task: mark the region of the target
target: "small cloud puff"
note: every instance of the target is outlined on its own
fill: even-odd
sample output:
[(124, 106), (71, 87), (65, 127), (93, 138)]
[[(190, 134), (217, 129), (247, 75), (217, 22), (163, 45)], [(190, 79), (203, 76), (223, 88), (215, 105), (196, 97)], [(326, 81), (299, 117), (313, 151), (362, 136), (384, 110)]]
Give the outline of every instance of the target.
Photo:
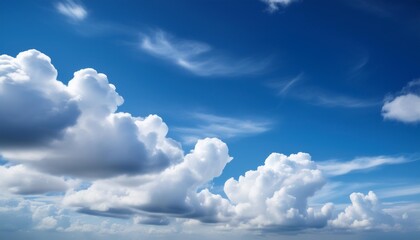
[(375, 193), (371, 191), (366, 195), (359, 193), (353, 193), (350, 195), (351, 205), (347, 207), (344, 211), (340, 213), (336, 219), (330, 221), (330, 225), (334, 227), (341, 228), (368, 229), (389, 229), (395, 226), (394, 220), (392, 216), (384, 212), (380, 203)]
[(399, 95), (395, 97), (390, 98), (386, 100), (382, 108), (382, 114), (384, 119), (388, 119), (395, 120), (407, 123), (415, 123), (420, 122), (420, 79), (409, 82), (403, 89)]

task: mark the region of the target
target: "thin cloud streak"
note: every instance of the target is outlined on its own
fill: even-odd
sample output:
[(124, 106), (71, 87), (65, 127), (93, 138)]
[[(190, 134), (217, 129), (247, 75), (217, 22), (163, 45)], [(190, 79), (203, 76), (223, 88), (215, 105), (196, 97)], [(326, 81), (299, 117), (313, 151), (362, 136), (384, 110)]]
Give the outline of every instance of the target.
[(78, 21), (84, 20), (87, 16), (88, 15), (87, 11), (82, 5), (75, 2), (71, 0), (66, 0), (68, 1), (61, 2), (56, 5), (56, 8), (58, 12), (69, 18), (73, 20)]
[(407, 186), (403, 187), (401, 186), (379, 190), (377, 191), (379, 196), (382, 198), (389, 198), (407, 196), (420, 195), (420, 185), (410, 185), (412, 186)]
[(296, 0), (260, 0), (262, 1), (268, 5), (268, 11), (270, 12), (274, 12), (278, 10), (280, 5), (280, 7), (285, 7), (291, 4), (292, 3), (298, 1)]
[(266, 120), (255, 120), (234, 118), (202, 113), (195, 113), (190, 116), (194, 119), (200, 123), (194, 127), (181, 127), (175, 128), (175, 131), (180, 133), (185, 143), (193, 143), (204, 136), (211, 137), (219, 137), (223, 139), (230, 138), (247, 136), (262, 133), (270, 130), (271, 122)]
[(275, 83), (272, 82), (267, 84), (268, 87), (276, 91), (278, 96), (287, 97), (303, 101), (313, 105), (327, 107), (357, 108), (361, 108), (378, 106), (383, 102), (370, 99), (361, 99), (341, 94), (327, 92), (324, 90), (311, 87), (305, 87), (297, 84), (304, 81), (304, 73), (300, 73), (291, 79), (290, 80), (282, 81)]
[(319, 167), (326, 175), (331, 176), (335, 176), (344, 175), (354, 171), (362, 170), (371, 169), (384, 165), (400, 164), (410, 162), (410, 160), (404, 157), (397, 157), (379, 156), (374, 157), (366, 157), (356, 158), (350, 161), (345, 162), (331, 161), (318, 162)]
[(156, 57), (164, 59), (182, 68), (200, 76), (234, 76), (255, 74), (262, 72), (268, 65), (268, 60), (257, 60), (249, 58), (239, 59), (233, 59), (215, 54), (211, 46), (205, 43), (189, 40), (178, 39), (161, 30), (157, 30), (149, 34), (143, 34), (140, 43), (140, 48), (144, 51)]

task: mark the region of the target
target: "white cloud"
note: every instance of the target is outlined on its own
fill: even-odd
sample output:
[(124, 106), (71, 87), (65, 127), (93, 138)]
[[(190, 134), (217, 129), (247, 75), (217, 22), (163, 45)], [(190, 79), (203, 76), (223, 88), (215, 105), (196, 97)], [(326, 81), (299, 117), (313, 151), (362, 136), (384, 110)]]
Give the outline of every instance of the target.
[(41, 194), (49, 192), (61, 192), (66, 191), (68, 187), (75, 182), (71, 181), (67, 181), (62, 178), (40, 173), (22, 165), (17, 165), (8, 167), (4, 166), (0, 166), (0, 189), (4, 192), (8, 192), (16, 194)]
[(22, 231), (26, 231), (34, 229), (45, 230), (50, 230), (55, 229), (55, 230), (67, 228), (70, 224), (69, 219), (62, 209), (59, 209), (55, 204), (33, 200), (27, 200), (19, 198), (4, 198), (0, 195), (0, 230), (13, 232)]
[(347, 207), (344, 211), (340, 213), (336, 219), (330, 221), (331, 226), (339, 228), (345, 228), (368, 229), (389, 229), (395, 227), (395, 223), (392, 216), (384, 212), (380, 202), (375, 194), (371, 191), (366, 195), (359, 193), (353, 193), (350, 195), (351, 205)]
[(405, 196), (409, 196), (420, 195), (420, 185), (407, 185), (405, 186), (401, 186), (389, 188), (382, 189), (377, 191), (378, 195), (382, 198), (391, 198)]
[(88, 14), (86, 10), (82, 5), (71, 0), (65, 0), (67, 1), (60, 2), (56, 4), (56, 8), (58, 12), (71, 19), (76, 21), (80, 21), (86, 18)]
[(195, 41), (178, 39), (161, 30), (157, 30), (148, 35), (145, 33), (142, 37), (140, 45), (141, 49), (152, 55), (165, 59), (180, 67), (200, 76), (211, 76), (215, 75), (222, 76), (232, 76), (252, 74), (260, 72), (266, 67), (268, 61), (257, 61), (249, 58), (240, 60), (234, 59), (229, 59), (225, 57), (214, 54), (212, 48), (207, 44)]
[(333, 176), (343, 175), (355, 171), (360, 170), (371, 169), (382, 165), (399, 164), (408, 162), (409, 160), (403, 157), (395, 157), (379, 156), (374, 157), (366, 157), (356, 158), (350, 161), (344, 162), (334, 161), (330, 161), (318, 162), (319, 167), (326, 175)]
[[(322, 171), (311, 159), (310, 154), (300, 153), (288, 156), (272, 153), (261, 167), (247, 172), (237, 180), (232, 178), (226, 181), (224, 188), (227, 198), (210, 192), (205, 186), (216, 177), (220, 176), (227, 163), (231, 161), (227, 145), (217, 138), (207, 138), (199, 140), (191, 152), (185, 155), (179, 143), (167, 137), (168, 127), (159, 116), (151, 115), (145, 118), (135, 117), (127, 113), (117, 112), (124, 99), (116, 92), (116, 87), (108, 82), (107, 76), (92, 69), (84, 69), (77, 71), (67, 85), (57, 80), (57, 72), (47, 56), (35, 50), (30, 50), (19, 54), (16, 58), (5, 55), (0, 57), (0, 105), (2, 112), (8, 113), (0, 117), (0, 155), (9, 163), (0, 167), (0, 188), (4, 194), (41, 194), (46, 192), (67, 190), (64, 196), (56, 197), (62, 201), (56, 205), (23, 201), (13, 206), (0, 202), (0, 223), (12, 216), (18, 222), (34, 229), (53, 229), (63, 231), (79, 231), (97, 229), (88, 223), (69, 222), (58, 205), (62, 204), (81, 213), (118, 218), (130, 218), (140, 224), (168, 224), (179, 219), (192, 219), (207, 223), (222, 223), (229, 227), (278, 231), (296, 229), (324, 227), (331, 218), (333, 210), (332, 203), (314, 207), (308, 205), (308, 201), (326, 182)], [(382, 224), (381, 219), (385, 215), (377, 208), (376, 199), (369, 194), (368, 198), (352, 195), (353, 206), (332, 222), (332, 226), (343, 227), (356, 225), (365, 228), (373, 228)], [(264, 126), (253, 126), (253, 122), (202, 114), (197, 117), (228, 137), (247, 133), (265, 131)], [(333, 168), (343, 174), (356, 169), (360, 169), (362, 164), (373, 166), (390, 162), (386, 160), (377, 162), (360, 160), (351, 165), (340, 165)], [(364, 206), (371, 203), (374, 208), (367, 219), (359, 210), (359, 205)], [(43, 129), (49, 126), (54, 130), (48, 133), (32, 131), (32, 127)], [(69, 176), (83, 183), (76, 185), (72, 181), (66, 180)], [(27, 96), (33, 96), (31, 102), (19, 102)], [(8, 230), (13, 229), (13, 223), (0, 226)], [(111, 225), (112, 231), (119, 231), (120, 225)], [(7, 131), (6, 126), (13, 126), (12, 131)], [(14, 141), (6, 141), (14, 137)]]
[(229, 207), (227, 201), (219, 196), (213, 195), (206, 190), (198, 192), (199, 188), (221, 174), (226, 164), (232, 159), (228, 154), (227, 145), (217, 139), (207, 139), (198, 141), (193, 151), (185, 156), (182, 162), (166, 169), (163, 172), (144, 176), (121, 176), (116, 178), (94, 181), (89, 188), (78, 191), (69, 191), (64, 198), (64, 204), (82, 209), (82, 211), (99, 215), (112, 214), (118, 217), (118, 212), (122, 215), (143, 213), (147, 218), (141, 217), (139, 222), (145, 222), (149, 224), (168, 223), (161, 216), (170, 215), (174, 217), (195, 218), (207, 222), (217, 222), (223, 220), (223, 216), (215, 209)]
[(155, 115), (151, 115), (145, 118), (134, 117), (127, 113), (116, 112), (118, 106), (124, 102), (115, 90), (115, 85), (109, 84), (106, 75), (98, 73), (92, 69), (84, 69), (77, 72), (67, 86), (56, 79), (57, 72), (47, 56), (35, 50), (30, 50), (19, 54), (15, 59), (3, 54), (2, 58), (0, 88), (0, 108), (5, 115), (0, 120), (0, 154), (7, 160), (28, 164), (46, 172), (59, 175), (91, 177), (106, 177), (122, 174), (146, 173), (152, 171), (159, 171), (170, 165), (182, 160), (183, 152), (178, 143), (166, 137), (168, 128), (161, 118)]
[(294, 2), (296, 2), (299, 0), (260, 0), (264, 2), (268, 5), (268, 8), (270, 12), (274, 12), (278, 10), (279, 6), (285, 7)]
[(0, 55), (0, 111), (3, 115), (0, 119), (0, 145), (3, 149), (6, 146), (33, 146), (47, 143), (56, 138), (60, 138), (66, 128), (75, 124), (80, 113), (76, 103), (64, 84), (56, 80), (57, 75), (57, 71), (51, 64), (51, 59), (47, 56), (35, 50), (30, 50), (18, 54), (16, 58), (5, 55)]
[(399, 96), (390, 101), (385, 102), (382, 108), (382, 114), (385, 119), (391, 119), (400, 121), (408, 123), (419, 122), (420, 120), (420, 96), (413, 94), (409, 94), (405, 95)]
[(223, 139), (238, 137), (262, 133), (268, 131), (270, 128), (270, 121), (254, 120), (234, 118), (214, 115), (212, 114), (196, 113), (191, 115), (191, 117), (199, 122), (198, 126), (194, 127), (181, 127), (175, 128), (175, 131), (181, 133), (182, 137), (186, 143), (192, 143), (197, 141), (198, 139), (206, 137), (217, 137)]
[(281, 154), (273, 153), (265, 160), (265, 164), (259, 167), (255, 170), (246, 172), (244, 176), (240, 176), (238, 180), (230, 179), (225, 183), (224, 190), (229, 199), (234, 205), (236, 221), (253, 227), (285, 229), (295, 229), (317, 227), (321, 227), (325, 226), (332, 213), (333, 208), (331, 203), (324, 205), (321, 209), (317, 210), (307, 206), (308, 198), (312, 196), (324, 185), (325, 181), (321, 171), (316, 166), (309, 154), (303, 153), (293, 154), (289, 156)]
[(388, 119), (400, 121), (407, 123), (413, 123), (420, 122), (420, 79), (409, 82), (403, 89), (398, 96), (386, 100), (382, 108), (382, 114), (385, 119)]

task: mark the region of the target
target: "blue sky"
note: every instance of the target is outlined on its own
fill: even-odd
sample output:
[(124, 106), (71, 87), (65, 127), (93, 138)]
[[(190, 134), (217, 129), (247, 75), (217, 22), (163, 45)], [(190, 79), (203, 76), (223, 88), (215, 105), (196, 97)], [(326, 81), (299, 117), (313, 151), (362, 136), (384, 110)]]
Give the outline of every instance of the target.
[(327, 239), (417, 238), (419, 234), (420, 204), (419, 166), (420, 152), (420, 5), (416, 1), (346, 0), (331, 1), (285, 0), (209, 1), (19, 1), (0, 2), (0, 112), (0, 202), (0, 236), (23, 240), (29, 236), (40, 239), (82, 236), (91, 239), (116, 238), (122, 239), (151, 238), (256, 238), (312, 239), (315, 234)]

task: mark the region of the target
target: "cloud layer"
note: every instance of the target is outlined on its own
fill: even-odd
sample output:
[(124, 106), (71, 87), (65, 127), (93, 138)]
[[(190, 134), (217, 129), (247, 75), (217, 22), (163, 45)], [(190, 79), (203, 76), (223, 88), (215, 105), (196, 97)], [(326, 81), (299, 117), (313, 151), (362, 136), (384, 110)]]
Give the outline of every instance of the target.
[[(64, 219), (59, 208), (72, 209), (80, 213), (133, 220), (135, 224), (166, 225), (178, 221), (196, 221), (207, 223), (222, 224), (226, 227), (278, 231), (326, 227), (371, 229), (394, 225), (392, 217), (384, 212), (375, 195), (371, 192), (367, 196), (357, 193), (351, 195), (351, 205), (337, 215), (332, 204), (328, 203), (317, 206), (309, 206), (308, 201), (327, 181), (328, 171), (339, 171), (343, 174), (356, 169), (368, 162), (373, 166), (396, 162), (387, 160), (381, 161), (360, 160), (350, 164), (337, 164), (324, 171), (305, 153), (286, 155), (273, 152), (257, 170), (248, 171), (237, 179), (231, 178), (224, 185), (225, 196), (212, 193), (206, 186), (215, 178), (221, 175), (226, 165), (232, 160), (227, 145), (217, 138), (205, 138), (198, 141), (190, 152), (185, 154), (179, 143), (167, 137), (168, 127), (158, 115), (151, 115), (143, 118), (117, 111), (124, 99), (116, 92), (116, 87), (109, 83), (107, 76), (92, 69), (84, 69), (77, 71), (67, 85), (57, 80), (57, 71), (51, 63), (50, 58), (36, 50), (28, 50), (15, 57), (0, 55), (0, 109), (3, 113), (0, 118), (0, 154), (7, 164), (0, 166), (0, 188), (4, 195), (41, 195), (53, 192), (64, 194), (57, 197), (59, 204), (44, 203), (33, 206), (26, 201), (0, 210), (1, 216), (9, 216), (14, 210), (32, 218), (31, 227), (39, 229), (58, 229)], [(239, 125), (235, 120), (201, 115), (202, 119), (212, 117), (214, 122), (230, 121), (230, 125)], [(83, 229), (83, 225), (73, 221), (60, 229)], [(239, 129), (256, 129), (246, 124)]]

